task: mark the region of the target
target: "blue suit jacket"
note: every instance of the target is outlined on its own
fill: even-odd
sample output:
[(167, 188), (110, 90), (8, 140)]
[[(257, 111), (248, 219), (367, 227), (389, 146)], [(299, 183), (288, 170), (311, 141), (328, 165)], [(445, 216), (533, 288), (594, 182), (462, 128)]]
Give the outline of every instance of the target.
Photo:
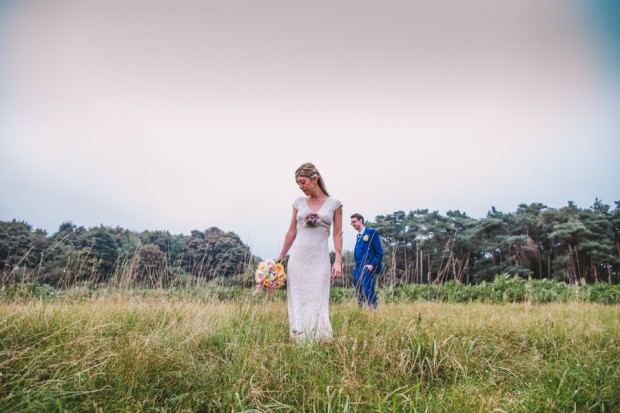
[[(377, 231), (371, 228), (365, 228), (360, 239), (356, 243), (354, 250), (355, 265), (354, 272), (355, 276), (359, 275), (365, 265), (373, 265), (373, 274), (379, 274), (383, 273), (382, 260), (384, 253)], [(367, 237), (367, 241), (363, 239)]]

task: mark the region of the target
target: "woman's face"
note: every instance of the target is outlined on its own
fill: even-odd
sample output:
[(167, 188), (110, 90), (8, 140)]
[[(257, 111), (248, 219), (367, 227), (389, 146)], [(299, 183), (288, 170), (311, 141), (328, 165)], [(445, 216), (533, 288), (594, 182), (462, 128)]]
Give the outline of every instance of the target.
[(307, 195), (314, 192), (316, 190), (318, 177), (312, 178), (304, 176), (299, 176), (295, 179), (299, 187), (302, 192)]

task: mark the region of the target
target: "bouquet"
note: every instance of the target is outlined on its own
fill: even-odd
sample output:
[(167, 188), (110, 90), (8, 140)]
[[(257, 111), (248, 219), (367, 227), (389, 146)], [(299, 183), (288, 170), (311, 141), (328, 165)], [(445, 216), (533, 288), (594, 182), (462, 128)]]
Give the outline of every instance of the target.
[(286, 276), (283, 265), (272, 260), (266, 260), (260, 262), (255, 273), (255, 277), (257, 285), (256, 288), (256, 292), (263, 290), (270, 292), (281, 287), (285, 286)]
[(320, 216), (317, 213), (311, 212), (304, 216), (305, 225), (310, 226), (316, 226), (320, 220)]

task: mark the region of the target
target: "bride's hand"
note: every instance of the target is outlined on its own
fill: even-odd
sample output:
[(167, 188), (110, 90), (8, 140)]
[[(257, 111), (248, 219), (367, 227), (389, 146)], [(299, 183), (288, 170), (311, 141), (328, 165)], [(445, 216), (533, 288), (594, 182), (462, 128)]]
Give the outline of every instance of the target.
[(332, 271), (331, 278), (334, 279), (339, 278), (341, 275), (341, 264), (337, 262), (335, 262), (332, 267)]

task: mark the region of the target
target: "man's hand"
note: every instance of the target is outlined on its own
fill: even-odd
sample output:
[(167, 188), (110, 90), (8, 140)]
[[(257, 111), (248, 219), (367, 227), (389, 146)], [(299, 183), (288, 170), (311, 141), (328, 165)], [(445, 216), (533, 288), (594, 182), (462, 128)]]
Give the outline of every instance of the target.
[(369, 271), (372, 271), (374, 268), (374, 266), (369, 264), (364, 267)]

